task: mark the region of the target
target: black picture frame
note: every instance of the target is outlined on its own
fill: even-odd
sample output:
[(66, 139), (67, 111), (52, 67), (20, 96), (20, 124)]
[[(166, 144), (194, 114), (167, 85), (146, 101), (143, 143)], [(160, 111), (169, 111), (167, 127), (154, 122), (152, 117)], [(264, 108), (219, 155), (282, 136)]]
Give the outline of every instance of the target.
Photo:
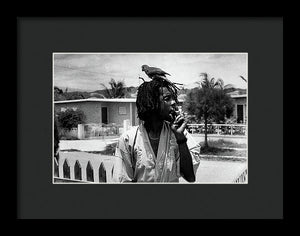
[[(258, 17), (254, 18), (240, 17), (171, 17), (167, 18), (125, 17), (73, 18), (22, 17), (17, 19), (17, 41), (18, 131), (17, 172), (17, 218), (22, 219), (283, 219), (283, 36), (283, 17)], [(52, 183), (52, 52), (67, 52), (248, 52), (248, 90), (248, 99), (249, 129), (248, 134), (249, 176), (248, 185), (203, 184), (199, 185), (56, 185)], [(155, 34), (148, 33), (155, 30)]]

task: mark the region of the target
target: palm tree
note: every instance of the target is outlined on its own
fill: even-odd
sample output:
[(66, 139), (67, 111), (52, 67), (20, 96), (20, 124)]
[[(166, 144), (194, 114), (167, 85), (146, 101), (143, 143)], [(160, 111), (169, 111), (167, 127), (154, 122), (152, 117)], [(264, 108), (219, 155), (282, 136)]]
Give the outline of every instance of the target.
[(198, 119), (204, 118), (205, 137), (204, 148), (208, 147), (207, 136), (207, 126), (210, 119), (222, 120), (225, 116), (228, 117), (232, 114), (233, 108), (232, 102), (230, 98), (226, 93), (226, 89), (231, 88), (231, 85), (224, 85), (223, 79), (216, 79), (208, 77), (207, 73), (201, 73), (200, 76), (202, 78), (200, 82), (196, 82), (199, 84), (199, 88), (192, 89), (190, 93), (188, 93), (186, 101), (187, 101), (186, 107), (189, 113), (195, 114)]
[(215, 89), (214, 88), (220, 89), (224, 89), (224, 81), (221, 79), (214, 80), (216, 79), (214, 78), (209, 78), (208, 74), (206, 73), (202, 73), (201, 72), (200, 77), (202, 77), (202, 80), (200, 82), (196, 82), (203, 88)]
[(56, 86), (54, 86), (54, 101), (63, 100), (65, 99), (63, 90)]
[(107, 86), (102, 83), (101, 84), (104, 88), (105, 86), (106, 94), (107, 92), (107, 97), (112, 98), (124, 98), (126, 94), (126, 92), (125, 83), (123, 81), (119, 81), (117, 82), (112, 78), (110, 82), (109, 83), (111, 88), (110, 89), (106, 87)]
[(247, 81), (244, 77), (240, 75), (239, 77), (242, 78), (247, 84)]

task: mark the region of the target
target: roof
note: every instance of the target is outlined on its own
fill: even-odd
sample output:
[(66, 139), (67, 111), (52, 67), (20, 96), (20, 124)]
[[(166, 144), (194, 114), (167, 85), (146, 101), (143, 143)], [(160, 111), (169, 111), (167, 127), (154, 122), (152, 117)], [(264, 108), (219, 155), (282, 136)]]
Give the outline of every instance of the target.
[(235, 98), (246, 98), (247, 96), (247, 94), (236, 94), (238, 95), (234, 94), (231, 94), (230, 97)]
[[(136, 98), (86, 98), (88, 99), (84, 99), (68, 100), (58, 101), (54, 101), (55, 104), (74, 103), (83, 102), (122, 102), (126, 103), (131, 102), (135, 103), (136, 102)], [(181, 99), (177, 99), (181, 102), (184, 101)]]
[(134, 98), (89, 98), (85, 99), (81, 99), (69, 100), (58, 101), (54, 101), (55, 104), (63, 103), (67, 103), (82, 102), (136, 102), (136, 99)]

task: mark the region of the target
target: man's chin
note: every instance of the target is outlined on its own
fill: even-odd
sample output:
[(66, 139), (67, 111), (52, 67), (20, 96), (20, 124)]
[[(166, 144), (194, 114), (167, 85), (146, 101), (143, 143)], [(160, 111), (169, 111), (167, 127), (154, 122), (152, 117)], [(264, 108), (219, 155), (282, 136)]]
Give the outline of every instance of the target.
[(168, 116), (164, 119), (164, 120), (170, 123), (173, 121), (173, 117), (170, 115)]

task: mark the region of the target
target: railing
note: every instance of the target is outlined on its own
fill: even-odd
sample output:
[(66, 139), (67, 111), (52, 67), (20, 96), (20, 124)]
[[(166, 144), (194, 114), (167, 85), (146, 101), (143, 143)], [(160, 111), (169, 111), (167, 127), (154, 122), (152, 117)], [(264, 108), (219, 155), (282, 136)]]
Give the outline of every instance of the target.
[(247, 183), (248, 181), (248, 172), (247, 167), (238, 177), (234, 179), (234, 183)]
[[(207, 127), (207, 134), (224, 135), (246, 135), (247, 129), (246, 131), (247, 126), (243, 124), (208, 124)], [(190, 133), (195, 134), (204, 134), (205, 132), (205, 125), (203, 124), (188, 124), (187, 127), (187, 129)]]
[(120, 128), (124, 127), (122, 125), (118, 125), (113, 123), (109, 124), (100, 124), (90, 123), (88, 124), (84, 124), (84, 138), (89, 138), (105, 136), (116, 136), (120, 135), (121, 131)]
[[(83, 182), (87, 183), (106, 182), (110, 182), (112, 179), (112, 172), (113, 166), (112, 162), (110, 163), (105, 163), (103, 160), (102, 162), (99, 154), (93, 154), (85, 153), (83, 154), (77, 153), (78, 155), (74, 155), (74, 153), (70, 155), (64, 153), (60, 153), (59, 162), (54, 158), (54, 182)], [(80, 155), (85, 155), (81, 157)]]
[(69, 130), (67, 129), (61, 128), (59, 131), (59, 136), (64, 139), (76, 139), (78, 135), (78, 130), (77, 128), (73, 128)]

